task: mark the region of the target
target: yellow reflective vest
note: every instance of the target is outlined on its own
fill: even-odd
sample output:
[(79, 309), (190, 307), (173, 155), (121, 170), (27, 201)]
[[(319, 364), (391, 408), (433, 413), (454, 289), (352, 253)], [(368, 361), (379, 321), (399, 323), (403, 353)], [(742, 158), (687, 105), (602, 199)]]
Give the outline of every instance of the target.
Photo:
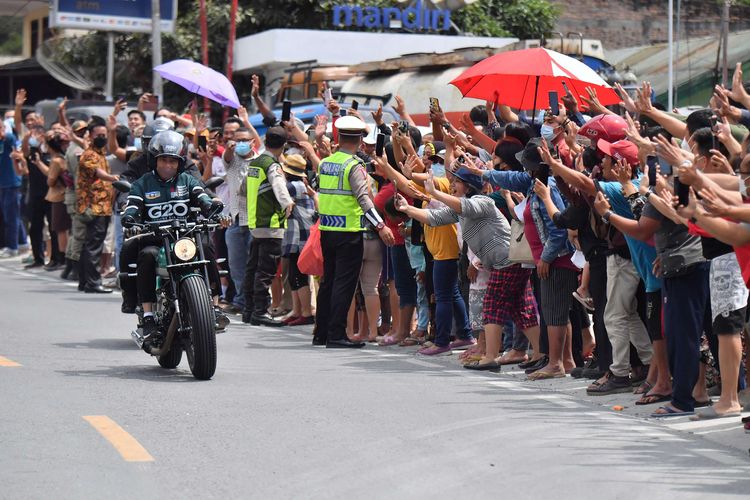
[(349, 177), (352, 168), (361, 163), (360, 157), (340, 151), (322, 160), (319, 169), (319, 195), (320, 231), (359, 232), (365, 230), (364, 217), (363, 211), (351, 188)]

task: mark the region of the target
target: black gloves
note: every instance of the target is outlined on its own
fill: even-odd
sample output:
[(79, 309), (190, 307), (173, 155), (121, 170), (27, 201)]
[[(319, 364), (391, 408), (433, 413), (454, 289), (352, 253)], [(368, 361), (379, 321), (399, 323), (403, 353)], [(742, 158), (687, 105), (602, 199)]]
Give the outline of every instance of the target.
[(214, 199), (211, 203), (207, 211), (207, 216), (212, 217), (220, 214), (224, 210), (224, 205), (222, 201)]
[(132, 215), (126, 214), (121, 217), (121, 224), (123, 228), (131, 228), (138, 223), (137, 222), (136, 220)]

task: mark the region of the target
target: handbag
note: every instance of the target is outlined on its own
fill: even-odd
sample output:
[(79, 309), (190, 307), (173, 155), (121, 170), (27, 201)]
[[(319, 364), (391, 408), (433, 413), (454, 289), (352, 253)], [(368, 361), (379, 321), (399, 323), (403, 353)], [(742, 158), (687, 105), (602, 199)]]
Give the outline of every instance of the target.
[(323, 276), (324, 272), (324, 267), (320, 233), (318, 221), (310, 229), (309, 236), (299, 256), (297, 265), (300, 271), (306, 275)]
[(525, 264), (533, 264), (535, 263), (528, 240), (525, 238), (524, 227), (523, 223), (513, 218), (511, 221), (511, 227), (509, 253), (508, 257), (511, 262)]

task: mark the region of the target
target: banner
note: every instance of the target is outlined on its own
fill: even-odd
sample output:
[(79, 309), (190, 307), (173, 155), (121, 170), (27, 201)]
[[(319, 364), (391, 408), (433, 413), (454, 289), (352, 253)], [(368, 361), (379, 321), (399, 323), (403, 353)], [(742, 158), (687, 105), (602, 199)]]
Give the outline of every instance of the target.
[[(50, 0), (50, 14), (49, 19), (51, 27), (83, 29), (105, 31), (142, 32), (151, 32), (151, 0)], [(173, 32), (177, 13), (177, 0), (160, 0), (161, 30), (165, 32)]]

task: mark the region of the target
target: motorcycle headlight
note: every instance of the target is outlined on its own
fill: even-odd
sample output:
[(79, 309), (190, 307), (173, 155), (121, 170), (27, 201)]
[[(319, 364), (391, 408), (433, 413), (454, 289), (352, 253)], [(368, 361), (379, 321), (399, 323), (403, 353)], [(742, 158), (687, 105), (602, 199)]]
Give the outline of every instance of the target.
[(187, 261), (191, 260), (195, 256), (197, 249), (195, 242), (191, 239), (187, 238), (182, 238), (177, 241), (174, 246), (174, 252), (177, 258), (182, 261)]

